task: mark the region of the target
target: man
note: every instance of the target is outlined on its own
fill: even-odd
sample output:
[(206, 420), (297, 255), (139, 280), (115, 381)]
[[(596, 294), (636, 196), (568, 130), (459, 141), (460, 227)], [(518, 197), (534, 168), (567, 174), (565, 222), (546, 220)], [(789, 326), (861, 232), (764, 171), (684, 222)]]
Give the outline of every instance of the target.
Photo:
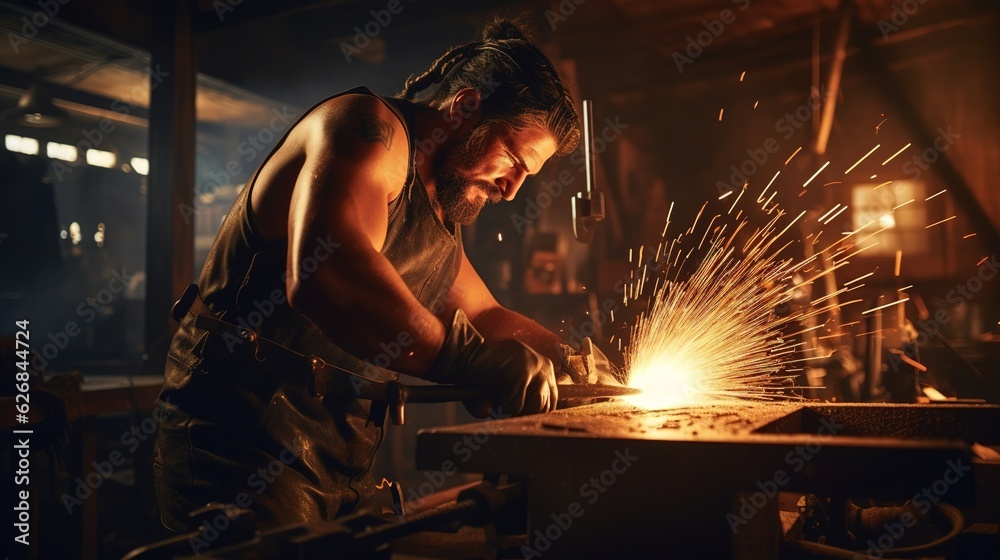
[[(374, 495), (371, 466), (383, 433), (384, 410), (357, 396), (358, 383), (344, 383), (352, 371), (374, 381), (391, 380), (397, 372), (484, 390), (491, 397), (476, 408), (495, 407), (506, 416), (552, 410), (558, 397), (554, 366), (567, 356), (561, 339), (534, 322), (498, 304), (463, 253), (459, 225), (473, 222), (485, 203), (513, 199), (527, 175), (535, 175), (552, 156), (570, 154), (579, 140), (579, 118), (552, 65), (511, 21), (499, 21), (486, 27), (482, 40), (451, 49), (424, 74), (409, 80), (400, 98), (382, 98), (361, 87), (320, 102), (294, 125), (249, 181), (226, 218), (198, 281), (199, 298), (188, 292), (179, 307), (180, 328), (171, 345), (162, 400), (168, 412), (158, 435), (155, 464), (158, 499), (164, 523), (173, 530), (189, 530), (186, 514), (212, 501), (253, 508), (264, 525), (332, 518)], [(318, 356), (304, 368), (297, 356)]]

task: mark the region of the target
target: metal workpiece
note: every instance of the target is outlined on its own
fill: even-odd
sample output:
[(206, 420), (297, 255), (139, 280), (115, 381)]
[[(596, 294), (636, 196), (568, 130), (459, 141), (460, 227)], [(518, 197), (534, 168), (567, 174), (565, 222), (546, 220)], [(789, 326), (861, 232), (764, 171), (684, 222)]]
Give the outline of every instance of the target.
[(423, 430), (417, 437), (416, 462), (419, 469), (436, 470), (447, 460), (465, 472), (504, 474), (524, 478), (528, 505), (528, 531), (523, 552), (537, 551), (547, 558), (612, 557), (656, 551), (675, 557), (760, 558), (775, 557), (780, 533), (777, 511), (782, 491), (846, 499), (852, 496), (903, 502), (948, 478), (943, 501), (955, 505), (971, 505), (974, 495), (973, 456), (970, 444), (1000, 444), (1000, 405), (813, 404), (773, 402), (757, 404), (722, 404), (647, 411), (624, 403), (603, 403), (537, 415)]

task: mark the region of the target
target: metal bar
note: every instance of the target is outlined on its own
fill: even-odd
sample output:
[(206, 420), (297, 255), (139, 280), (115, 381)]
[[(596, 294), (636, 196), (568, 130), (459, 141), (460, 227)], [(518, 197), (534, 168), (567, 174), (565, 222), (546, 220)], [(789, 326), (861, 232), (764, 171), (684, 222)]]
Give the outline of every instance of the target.
[(583, 100), (583, 127), (584, 145), (586, 188), (586, 193), (592, 193), (595, 180), (595, 166), (594, 143), (593, 118), (593, 105), (591, 100)]
[[(462, 387), (443, 385), (428, 385), (424, 386), (407, 386), (407, 403), (437, 403), (459, 401), (488, 396), (484, 391)], [(560, 400), (569, 399), (605, 398), (638, 394), (640, 390), (628, 387), (612, 385), (598, 384), (581, 385), (571, 384), (558, 384)]]
[(847, 44), (850, 33), (850, 26), (853, 7), (853, 0), (841, 0), (838, 10), (839, 26), (834, 54), (828, 78), (826, 96), (822, 110), (822, 115), (813, 150), (815, 154), (820, 155), (825, 154), (827, 147), (835, 113), (836, 102), (843, 72), (843, 67), (847, 52)]

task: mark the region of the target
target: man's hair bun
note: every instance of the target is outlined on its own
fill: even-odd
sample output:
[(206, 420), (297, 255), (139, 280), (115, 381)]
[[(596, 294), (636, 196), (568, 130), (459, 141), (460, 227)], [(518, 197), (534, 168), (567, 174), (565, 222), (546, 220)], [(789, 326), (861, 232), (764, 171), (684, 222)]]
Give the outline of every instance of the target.
[(482, 38), (484, 42), (490, 42), (506, 40), (530, 40), (528, 35), (524, 28), (518, 23), (514, 21), (505, 19), (497, 19), (485, 26)]

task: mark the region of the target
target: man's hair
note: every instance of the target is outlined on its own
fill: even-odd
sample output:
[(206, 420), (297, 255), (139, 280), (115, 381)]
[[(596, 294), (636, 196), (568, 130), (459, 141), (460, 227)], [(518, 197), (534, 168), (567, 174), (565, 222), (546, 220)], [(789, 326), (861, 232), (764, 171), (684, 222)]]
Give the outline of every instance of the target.
[[(548, 58), (533, 44), (525, 31), (519, 24), (509, 20), (497, 19), (484, 28), (481, 40), (453, 47), (437, 60), (422, 75), (409, 77), (400, 96), (405, 99), (422, 102), (439, 109), (458, 91), (465, 88), (475, 88), (484, 99), (482, 106), (483, 124), (490, 125), (501, 123), (515, 131), (535, 126), (548, 130), (557, 143), (556, 155), (564, 156), (575, 150), (580, 138), (580, 120), (571, 96), (564, 89), (559, 76)], [(478, 130), (486, 130), (489, 126), (480, 126)]]

